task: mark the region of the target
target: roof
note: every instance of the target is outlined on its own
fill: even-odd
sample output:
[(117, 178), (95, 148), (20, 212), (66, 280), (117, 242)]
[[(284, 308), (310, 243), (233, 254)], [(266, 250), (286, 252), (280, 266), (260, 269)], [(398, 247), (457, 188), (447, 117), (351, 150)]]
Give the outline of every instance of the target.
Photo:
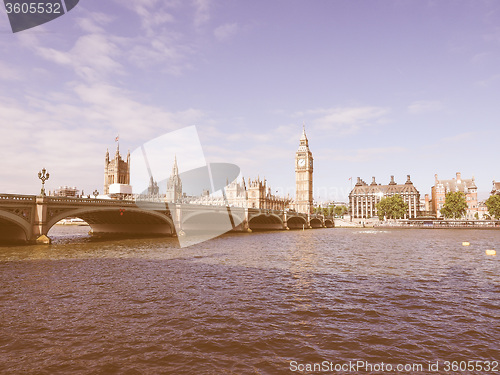
[(474, 189), (478, 187), (475, 184), (474, 178), (470, 179), (462, 179), (458, 180), (454, 178), (450, 180), (439, 180), (436, 182), (436, 186), (442, 184), (444, 187), (446, 191), (461, 191), (465, 193), (469, 190), (467, 189)]
[(391, 179), (388, 185), (383, 185), (377, 184), (374, 176), (372, 179), (372, 183), (369, 185), (364, 181), (358, 177), (357, 183), (351, 192), (351, 194), (356, 194), (375, 195), (380, 194), (385, 196), (388, 195), (400, 194), (411, 193), (415, 193), (420, 194), (416, 188), (411, 181), (408, 174), (407, 181), (403, 184), (397, 184), (394, 180), (394, 176), (391, 176)]
[(492, 194), (500, 194), (500, 182), (497, 182), (493, 181), (493, 187), (491, 193)]

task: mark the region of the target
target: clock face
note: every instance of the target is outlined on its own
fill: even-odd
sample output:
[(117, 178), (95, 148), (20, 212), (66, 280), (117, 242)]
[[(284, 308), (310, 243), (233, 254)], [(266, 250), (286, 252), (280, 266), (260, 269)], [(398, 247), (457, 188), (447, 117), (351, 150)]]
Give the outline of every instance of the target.
[(306, 161), (305, 159), (299, 159), (298, 162), (298, 166), (299, 166), (301, 167), (305, 165)]

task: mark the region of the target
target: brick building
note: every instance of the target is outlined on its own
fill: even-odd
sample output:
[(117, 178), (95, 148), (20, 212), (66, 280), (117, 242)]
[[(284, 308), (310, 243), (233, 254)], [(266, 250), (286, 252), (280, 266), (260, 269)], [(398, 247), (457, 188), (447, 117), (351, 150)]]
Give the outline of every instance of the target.
[(474, 219), (479, 211), (478, 207), (477, 188), (474, 177), (470, 179), (463, 179), (460, 172), (456, 172), (456, 177), (449, 180), (439, 180), (437, 174), (435, 174), (435, 185), (431, 188), (432, 204), (432, 212), (438, 217), (442, 216), (440, 212), (445, 202), (446, 193), (460, 191), (465, 194), (468, 208), (466, 214), (466, 219)]

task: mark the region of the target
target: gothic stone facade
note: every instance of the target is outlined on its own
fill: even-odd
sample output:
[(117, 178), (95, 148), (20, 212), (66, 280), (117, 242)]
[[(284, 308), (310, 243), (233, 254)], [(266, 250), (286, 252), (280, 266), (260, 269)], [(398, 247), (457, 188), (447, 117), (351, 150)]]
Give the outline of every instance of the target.
[(104, 183), (104, 193), (105, 195), (109, 194), (109, 186), (112, 184), (121, 184), (130, 185), (130, 151), (128, 152), (126, 161), (124, 161), (120, 155), (119, 151), (119, 147), (117, 147), (114, 159), (110, 160), (109, 151), (107, 150), (105, 158)]
[(167, 181), (166, 194), (166, 202), (180, 202), (183, 196), (182, 187), (182, 182), (179, 173), (176, 157), (174, 159), (174, 163), (170, 177)]
[(299, 147), (296, 153), (295, 160), (296, 183), (296, 187), (295, 210), (300, 213), (312, 213), (313, 209), (313, 157), (308, 144), (308, 140), (305, 132), (305, 128), (303, 128), (302, 137), (301, 135)]
[(233, 207), (252, 208), (276, 210), (283, 210), (289, 207), (290, 199), (276, 196), (271, 193), (271, 189), (267, 184), (266, 180), (261, 181), (260, 178), (254, 179), (248, 179), (247, 185), (243, 178), (241, 182), (235, 181), (228, 183), (224, 190), (226, 197), (218, 196), (211, 196), (208, 190), (204, 192), (201, 196), (186, 196), (182, 190), (182, 182), (179, 173), (176, 158), (175, 160), (171, 175), (167, 181), (166, 198), (167, 202), (182, 202), (194, 204), (209, 205), (229, 205)]
[(287, 209), (289, 205), (290, 199), (277, 196), (273, 194), (271, 188), (267, 186), (267, 182), (265, 179), (262, 181), (258, 178), (253, 180), (249, 179), (247, 187), (247, 198), (248, 208), (254, 208), (276, 210), (282, 210)]
[(370, 185), (358, 177), (357, 182), (355, 186), (349, 195), (351, 217), (356, 218), (370, 218), (378, 216), (376, 205), (381, 199), (396, 195), (400, 195), (404, 201), (408, 206), (408, 211), (404, 218), (416, 218), (419, 212), (420, 200), (420, 194), (413, 184), (410, 179), (410, 175), (407, 175), (407, 181), (403, 184), (397, 184), (394, 180), (393, 175), (388, 185), (383, 185), (377, 184), (374, 176)]

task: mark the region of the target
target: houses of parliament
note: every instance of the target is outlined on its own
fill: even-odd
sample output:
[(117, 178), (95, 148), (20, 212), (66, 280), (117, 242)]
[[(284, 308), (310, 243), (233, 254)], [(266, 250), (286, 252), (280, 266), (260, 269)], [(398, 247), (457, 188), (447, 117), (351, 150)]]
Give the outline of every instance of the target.
[[(198, 196), (189, 196), (182, 191), (182, 176), (179, 172), (177, 159), (175, 159), (170, 176), (167, 180), (165, 191), (161, 191), (158, 183), (151, 176), (147, 190), (144, 195), (148, 198), (162, 199), (168, 202), (213, 205), (228, 205), (236, 207), (244, 207), (260, 209), (279, 210), (291, 209), (301, 213), (312, 213), (313, 207), (313, 157), (309, 147), (308, 139), (304, 127), (299, 142), (299, 147), (295, 155), (296, 195), (295, 200), (289, 197), (281, 197), (274, 194), (266, 179), (259, 178), (231, 182), (225, 187), (223, 196), (214, 196), (209, 194), (208, 190), (200, 192)], [(104, 173), (104, 194), (114, 198), (124, 198), (133, 196), (130, 184), (130, 152), (127, 153), (126, 160), (123, 160), (117, 147), (114, 158), (110, 159), (109, 151), (106, 151)]]

